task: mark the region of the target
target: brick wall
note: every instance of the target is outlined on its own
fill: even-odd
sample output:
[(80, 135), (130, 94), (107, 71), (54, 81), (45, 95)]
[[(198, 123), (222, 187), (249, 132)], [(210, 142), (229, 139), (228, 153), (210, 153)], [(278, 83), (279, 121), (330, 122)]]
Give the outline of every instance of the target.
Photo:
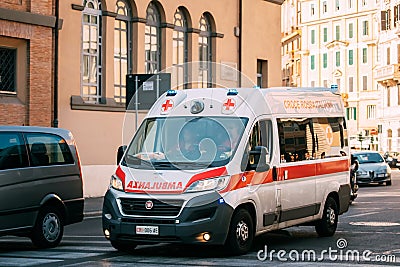
[[(0, 37), (7, 37), (20, 40), (24, 40), (27, 44), (27, 49), (26, 58), (22, 59), (17, 59), (17, 64), (24, 64), (26, 67), (26, 74), (22, 74), (17, 71), (18, 79), (25, 79), (24, 88), (17, 88), (17, 95), (0, 94), (0, 125), (21, 125), (44, 126), (51, 126), (53, 105), (52, 95), (53, 89), (53, 61), (54, 57), (53, 40), (53, 32), (52, 28), (2, 20), (0, 18)], [(0, 8), (6, 8), (21, 11), (30, 11), (44, 15), (52, 15), (52, 0), (0, 0)], [(12, 47), (10, 40), (10, 47)]]

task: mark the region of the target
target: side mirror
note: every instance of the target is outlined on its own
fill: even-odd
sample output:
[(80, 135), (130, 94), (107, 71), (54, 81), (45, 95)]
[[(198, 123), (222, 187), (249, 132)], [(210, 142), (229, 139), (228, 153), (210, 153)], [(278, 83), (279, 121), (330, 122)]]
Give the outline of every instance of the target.
[(255, 147), (255, 150), (250, 151), (248, 167), (249, 170), (254, 170), (257, 172), (264, 172), (269, 170), (271, 166), (267, 163), (269, 160), (269, 154), (267, 148), (263, 146), (259, 146)]
[(124, 146), (120, 146), (118, 149), (117, 154), (117, 165), (119, 164), (127, 148), (127, 146), (126, 145), (122, 145)]

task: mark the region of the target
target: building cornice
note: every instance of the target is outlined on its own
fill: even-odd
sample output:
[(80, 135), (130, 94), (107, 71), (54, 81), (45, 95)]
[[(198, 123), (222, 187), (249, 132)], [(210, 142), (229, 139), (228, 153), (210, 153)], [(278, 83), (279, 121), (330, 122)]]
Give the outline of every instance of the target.
[(55, 16), (51, 16), (38, 14), (22, 11), (12, 10), (10, 9), (0, 8), (0, 19), (28, 24), (40, 26), (54, 28), (56, 23), (56, 18)]

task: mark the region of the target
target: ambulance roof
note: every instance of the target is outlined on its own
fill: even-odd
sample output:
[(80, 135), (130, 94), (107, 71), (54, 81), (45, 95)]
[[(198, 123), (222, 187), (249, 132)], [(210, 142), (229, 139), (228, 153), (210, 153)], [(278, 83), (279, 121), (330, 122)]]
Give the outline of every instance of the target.
[(305, 88), (283, 87), (263, 88), (239, 88), (235, 89), (223, 88), (209, 88), (178, 90), (171, 90), (161, 96), (149, 111), (148, 117), (171, 116), (225, 116), (256, 117), (260, 115), (281, 115), (285, 117), (299, 117), (305, 114), (316, 116), (327, 116), (332, 117), (343, 116), (343, 108), (341, 96), (335, 89), (323, 88)]

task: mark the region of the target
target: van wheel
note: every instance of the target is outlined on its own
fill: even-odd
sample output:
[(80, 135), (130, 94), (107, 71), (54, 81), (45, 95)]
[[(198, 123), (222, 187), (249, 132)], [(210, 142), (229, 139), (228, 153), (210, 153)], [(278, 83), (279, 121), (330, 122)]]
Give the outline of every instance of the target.
[(64, 229), (62, 218), (58, 210), (52, 207), (45, 207), (40, 209), (35, 225), (31, 234), (31, 239), (34, 245), (40, 248), (52, 248), (57, 246), (60, 242), (62, 238)]
[(130, 252), (134, 250), (137, 246), (137, 244), (132, 242), (124, 242), (117, 240), (112, 240), (110, 241), (112, 246), (119, 251), (128, 252)]
[(318, 235), (322, 237), (326, 237), (334, 235), (335, 232), (337, 228), (338, 218), (338, 206), (336, 202), (332, 197), (328, 197), (325, 204), (322, 218), (317, 222), (315, 228)]
[(238, 255), (247, 253), (251, 248), (253, 242), (254, 236), (254, 230), (253, 221), (248, 211), (244, 209), (239, 209), (234, 215), (231, 221), (227, 239), (226, 238), (225, 247), (226, 251), (231, 254)]

